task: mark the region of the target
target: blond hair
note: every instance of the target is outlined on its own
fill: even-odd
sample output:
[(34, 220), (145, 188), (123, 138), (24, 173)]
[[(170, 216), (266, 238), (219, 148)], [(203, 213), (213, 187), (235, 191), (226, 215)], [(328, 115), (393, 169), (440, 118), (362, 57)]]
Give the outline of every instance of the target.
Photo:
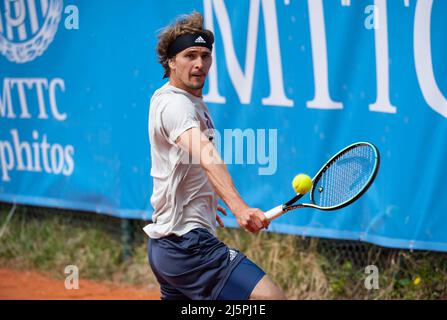
[(158, 42), (156, 50), (157, 52), (159, 62), (163, 67), (165, 71), (165, 77), (169, 77), (170, 73), (168, 51), (169, 45), (176, 39), (180, 36), (187, 34), (202, 33), (206, 34), (214, 43), (214, 34), (210, 30), (204, 29), (203, 24), (203, 16), (197, 12), (193, 12), (188, 15), (182, 15), (177, 18), (174, 23), (161, 30), (157, 37), (159, 41)]

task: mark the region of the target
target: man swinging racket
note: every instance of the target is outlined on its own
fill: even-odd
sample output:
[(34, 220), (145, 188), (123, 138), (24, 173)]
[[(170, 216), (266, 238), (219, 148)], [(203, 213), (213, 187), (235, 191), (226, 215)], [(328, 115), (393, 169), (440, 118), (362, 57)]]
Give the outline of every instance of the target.
[(225, 209), (217, 204), (219, 196), (235, 216), (239, 225), (247, 231), (255, 233), (268, 226), (269, 222), (261, 210), (249, 207), (240, 196), (234, 185), (225, 165), (213, 145), (213, 123), (202, 97), (202, 89), (212, 61), (213, 32), (203, 29), (203, 17), (197, 12), (180, 17), (175, 23), (162, 30), (158, 36), (157, 55), (170, 81), (154, 92), (150, 103), (149, 122), (149, 133), (151, 148), (151, 175), (153, 179), (153, 193), (150, 200), (154, 210), (152, 222), (143, 229), (149, 235), (148, 250), (149, 263), (161, 287), (161, 299), (211, 299), (215, 300), (272, 299), (285, 299), (284, 293), (260, 268), (239, 251), (229, 248), (215, 237), (216, 221), (223, 227), (222, 219), (217, 214), (217, 210), (226, 215)]

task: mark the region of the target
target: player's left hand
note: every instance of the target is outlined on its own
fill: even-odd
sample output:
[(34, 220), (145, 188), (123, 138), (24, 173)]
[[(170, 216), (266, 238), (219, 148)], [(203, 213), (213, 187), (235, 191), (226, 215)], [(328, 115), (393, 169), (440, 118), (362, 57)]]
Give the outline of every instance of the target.
[[(216, 211), (216, 219), (220, 227), (224, 228), (224, 224), (221, 218)], [(227, 213), (225, 208), (219, 205), (217, 206), (217, 210), (221, 212), (223, 215), (227, 216)]]

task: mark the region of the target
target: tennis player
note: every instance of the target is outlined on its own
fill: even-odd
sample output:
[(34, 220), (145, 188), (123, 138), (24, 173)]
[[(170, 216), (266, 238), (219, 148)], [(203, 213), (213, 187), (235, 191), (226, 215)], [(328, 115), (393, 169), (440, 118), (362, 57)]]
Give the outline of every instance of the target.
[(169, 81), (156, 91), (151, 98), (149, 117), (149, 133), (151, 148), (151, 175), (153, 179), (153, 193), (150, 200), (154, 210), (151, 223), (143, 229), (149, 235), (148, 252), (149, 263), (160, 285), (162, 299), (210, 299), (214, 300), (285, 299), (284, 293), (264, 272), (241, 252), (229, 248), (215, 237), (216, 225), (224, 226), (217, 210), (226, 215), (225, 209), (218, 205), (218, 197), (222, 199), (235, 216), (239, 225), (247, 231), (255, 233), (268, 226), (269, 222), (261, 210), (249, 207), (239, 195), (228, 172), (213, 143), (213, 122), (202, 96), (202, 89), (212, 61), (213, 32), (203, 29), (203, 17), (197, 12), (180, 17), (171, 25), (162, 30), (158, 36), (157, 55)]

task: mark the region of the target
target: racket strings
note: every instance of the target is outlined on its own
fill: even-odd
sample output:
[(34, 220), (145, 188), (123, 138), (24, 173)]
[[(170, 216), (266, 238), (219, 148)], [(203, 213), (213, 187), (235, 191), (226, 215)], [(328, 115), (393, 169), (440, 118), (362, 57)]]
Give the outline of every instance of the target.
[(314, 193), (314, 203), (322, 207), (328, 207), (337, 206), (348, 201), (353, 198), (364, 189), (374, 171), (375, 165), (375, 153), (371, 147), (362, 145), (349, 150), (333, 160), (329, 166), (316, 183), (316, 187)]

